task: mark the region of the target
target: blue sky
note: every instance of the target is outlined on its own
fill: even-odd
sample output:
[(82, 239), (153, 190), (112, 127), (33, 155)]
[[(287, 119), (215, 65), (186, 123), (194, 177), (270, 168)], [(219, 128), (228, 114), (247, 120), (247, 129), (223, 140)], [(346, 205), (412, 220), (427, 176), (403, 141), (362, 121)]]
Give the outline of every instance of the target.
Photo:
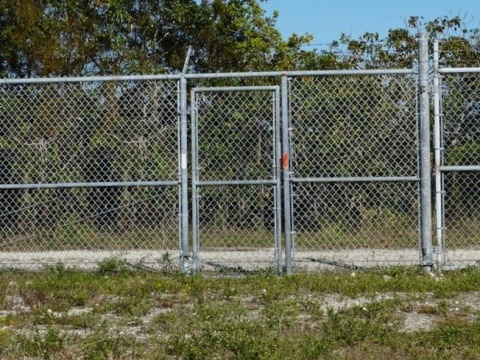
[(270, 16), (277, 9), (280, 13), (277, 26), (285, 39), (293, 33), (302, 34), (307, 32), (315, 36), (314, 44), (325, 44), (338, 39), (342, 32), (350, 35), (355, 38), (366, 32), (378, 32), (382, 38), (387, 34), (390, 28), (404, 28), (406, 21), (410, 16), (423, 16), (426, 21), (445, 15), (452, 16), (462, 16), (468, 24), (468, 28), (480, 27), (480, 0), (269, 0), (261, 5)]

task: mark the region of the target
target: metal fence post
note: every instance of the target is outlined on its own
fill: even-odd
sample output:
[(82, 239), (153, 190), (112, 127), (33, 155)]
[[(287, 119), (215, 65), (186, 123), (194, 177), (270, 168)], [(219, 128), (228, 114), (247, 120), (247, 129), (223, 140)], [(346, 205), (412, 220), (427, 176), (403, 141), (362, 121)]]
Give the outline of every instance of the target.
[(180, 131), (180, 163), (181, 197), (181, 245), (181, 257), (180, 262), (181, 270), (185, 273), (189, 272), (189, 261), (190, 255), (188, 235), (188, 180), (187, 143), (187, 82), (186, 78), (182, 76), (180, 83), (180, 113), (181, 118)]
[(421, 248), (421, 264), (427, 271), (431, 271), (433, 266), (432, 226), (431, 170), (430, 155), (430, 111), (429, 104), (430, 100), (429, 93), (429, 70), (428, 37), (427, 33), (421, 32), (418, 34), (419, 42), (419, 105), (420, 141), (420, 200), (421, 212), (420, 216)]
[(200, 270), (199, 263), (199, 254), (200, 250), (199, 237), (199, 221), (198, 210), (199, 206), (198, 183), (199, 178), (198, 169), (197, 144), (198, 129), (197, 126), (197, 114), (196, 112), (197, 102), (195, 90), (191, 90), (191, 107), (190, 111), (191, 115), (191, 146), (192, 186), (191, 190), (192, 204), (192, 233), (193, 255), (193, 272), (197, 274)]
[(285, 240), (285, 271), (287, 275), (291, 274), (293, 269), (292, 262), (292, 249), (293, 245), (292, 238), (292, 228), (291, 205), (291, 194), (290, 171), (290, 127), (288, 103), (289, 94), (288, 93), (288, 76), (282, 76), (281, 83), (281, 96), (282, 118), (282, 161), (283, 183), (284, 207), (284, 218)]
[(438, 252), (438, 257), (437, 262), (440, 265), (444, 263), (444, 252), (445, 246), (443, 236), (444, 227), (443, 186), (443, 177), (441, 171), (443, 146), (442, 142), (441, 127), (441, 110), (440, 77), (438, 70), (439, 68), (439, 44), (438, 40), (435, 40), (433, 45), (434, 77), (434, 136), (435, 158), (435, 197), (436, 201), (435, 205), (436, 227), (436, 236)]
[(275, 266), (276, 273), (281, 276), (282, 272), (282, 258), (283, 254), (282, 249), (282, 199), (281, 160), (281, 130), (282, 126), (280, 98), (280, 90), (278, 87), (274, 92), (274, 111), (275, 115), (274, 120), (275, 134), (274, 143), (275, 159), (274, 163), (275, 181), (274, 189), (275, 199), (275, 241), (276, 245)]

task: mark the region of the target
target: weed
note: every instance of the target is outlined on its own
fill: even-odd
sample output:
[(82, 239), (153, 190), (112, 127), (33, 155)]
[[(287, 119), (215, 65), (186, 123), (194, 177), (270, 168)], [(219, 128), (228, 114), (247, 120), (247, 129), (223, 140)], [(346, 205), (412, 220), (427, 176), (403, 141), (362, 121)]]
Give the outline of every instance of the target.
[(123, 274), (131, 272), (130, 267), (125, 260), (117, 257), (112, 257), (101, 261), (98, 263), (98, 267), (97, 272), (102, 275)]
[(174, 273), (178, 272), (178, 264), (173, 260), (172, 255), (170, 252), (167, 251), (162, 254), (160, 263), (161, 267), (160, 271), (164, 273)]
[(38, 307), (32, 312), (33, 318), (33, 324), (36, 325), (47, 325), (54, 324), (56, 321), (56, 315), (50, 308), (42, 307)]
[(0, 329), (0, 355), (6, 353), (11, 346), (15, 341), (14, 336), (11, 331), (7, 331), (2, 329)]
[(57, 353), (63, 349), (67, 339), (59, 333), (59, 331), (55, 329), (49, 329), (48, 331), (44, 332), (37, 330), (34, 333), (32, 337), (24, 336), (20, 336), (18, 340), (22, 346), (22, 353), (27, 356), (40, 357), (47, 359), (52, 358), (53, 354)]
[(58, 320), (58, 324), (67, 325), (77, 329), (91, 329), (95, 328), (96, 324), (98, 324), (98, 314), (93, 313), (89, 312), (90, 313), (86, 313), (78, 315), (66, 316), (62, 317)]

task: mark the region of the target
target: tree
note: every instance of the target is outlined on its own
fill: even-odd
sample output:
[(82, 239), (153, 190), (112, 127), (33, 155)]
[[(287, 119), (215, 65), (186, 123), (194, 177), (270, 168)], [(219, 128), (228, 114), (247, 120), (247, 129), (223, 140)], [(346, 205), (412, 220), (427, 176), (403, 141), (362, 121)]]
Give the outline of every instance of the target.
[(143, 0), (72, 1), (50, 0), (41, 1), (29, 0), (0, 0), (0, 70), (3, 76), (23, 77), (158, 73), (182, 71), (188, 45), (192, 46), (194, 50), (191, 60), (191, 70), (199, 72), (269, 70), (296, 67), (296, 51), (301, 44), (311, 41), (311, 37), (292, 37), (288, 42), (284, 41), (275, 26), (277, 14), (268, 18), (257, 0), (218, 0), (197, 2), (193, 0)]

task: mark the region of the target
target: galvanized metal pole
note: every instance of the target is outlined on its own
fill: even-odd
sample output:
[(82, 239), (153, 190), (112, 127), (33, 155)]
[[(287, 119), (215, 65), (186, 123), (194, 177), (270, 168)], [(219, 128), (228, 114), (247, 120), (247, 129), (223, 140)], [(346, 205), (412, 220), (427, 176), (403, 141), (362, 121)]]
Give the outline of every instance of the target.
[(282, 161), (283, 183), (284, 207), (284, 218), (285, 240), (285, 271), (287, 275), (292, 274), (293, 267), (292, 262), (293, 262), (292, 253), (293, 246), (292, 235), (291, 197), (290, 168), (290, 124), (288, 104), (288, 76), (282, 76), (281, 85), (281, 96), (282, 118)]
[(180, 114), (181, 118), (180, 131), (180, 165), (181, 197), (181, 257), (180, 262), (181, 270), (185, 273), (189, 273), (189, 263), (190, 255), (188, 233), (188, 185), (187, 138), (187, 81), (185, 77), (182, 77), (180, 81)]
[(421, 264), (427, 271), (431, 271), (433, 267), (432, 225), (432, 203), (430, 149), (430, 112), (429, 103), (430, 99), (429, 92), (429, 67), (428, 44), (428, 38), (426, 33), (421, 32), (418, 34), (419, 44), (419, 106), (420, 140), (420, 202), (421, 210), (420, 214), (421, 252)]
[(440, 83), (440, 76), (438, 71), (439, 67), (439, 45), (438, 40), (435, 40), (433, 45), (434, 81), (434, 135), (435, 157), (435, 195), (436, 203), (435, 207), (436, 223), (436, 235), (438, 251), (438, 255), (437, 263), (441, 266), (444, 262), (444, 244), (443, 233), (444, 229), (443, 206), (443, 177), (441, 169), (442, 163), (442, 154), (443, 148), (441, 132), (441, 116)]
[(275, 152), (274, 157), (275, 187), (274, 185), (275, 201), (275, 244), (276, 242), (275, 266), (277, 275), (282, 275), (282, 206), (281, 171), (280, 167), (281, 159), (281, 118), (280, 95), (280, 89), (277, 87), (274, 92), (274, 103), (273, 110), (275, 115), (274, 122), (275, 135), (274, 142), (274, 150)]
[(191, 153), (192, 169), (192, 230), (193, 252), (193, 272), (198, 273), (200, 269), (199, 257), (200, 247), (198, 215), (199, 200), (198, 191), (199, 174), (198, 173), (198, 159), (197, 138), (198, 132), (197, 123), (196, 94), (194, 89), (191, 92), (191, 147), (192, 155)]

